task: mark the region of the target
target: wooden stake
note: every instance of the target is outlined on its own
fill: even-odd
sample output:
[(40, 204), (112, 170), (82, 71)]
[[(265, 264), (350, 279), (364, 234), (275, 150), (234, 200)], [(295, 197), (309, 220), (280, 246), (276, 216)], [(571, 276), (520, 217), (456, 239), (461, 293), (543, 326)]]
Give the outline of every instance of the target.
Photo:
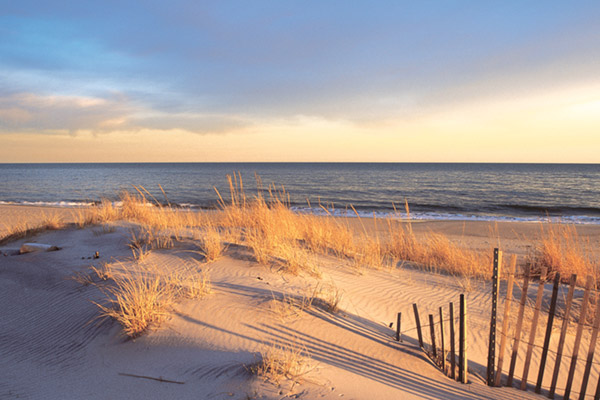
[(443, 372), (445, 373), (446, 371), (446, 360), (444, 330), (443, 309), (442, 307), (439, 308), (440, 322), (440, 334), (441, 356), (441, 367)]
[(499, 352), (498, 363), (495, 378), (495, 386), (500, 386), (502, 373), (503, 362), (506, 345), (508, 334), (509, 319), (512, 302), (512, 298), (514, 283), (514, 277), (516, 266), (517, 256), (512, 254), (510, 262), (509, 272), (505, 302), (503, 321), (501, 342)]
[(542, 383), (545, 370), (545, 366), (549, 349), (551, 336), (554, 317), (555, 313), (559, 287), (560, 283), (560, 274), (556, 272), (554, 279), (553, 289), (547, 323), (545, 336), (540, 364), (535, 392), (539, 394), (541, 390)]
[(455, 330), (454, 311), (454, 307), (452, 302), (449, 303), (450, 325), (450, 354), (451, 352), (450, 359), (450, 369), (451, 367), (450, 375), (453, 380), (456, 379), (456, 375), (455, 370), (456, 365), (455, 354), (456, 350), (455, 345)]
[(185, 384), (185, 382), (170, 380), (159, 377), (158, 378), (149, 376), (139, 375), (119, 372), (118, 375), (123, 376), (152, 380), (165, 383), (184, 384)]
[(467, 348), (466, 331), (467, 327), (466, 312), (466, 306), (465, 295), (461, 293), (460, 298), (460, 318), (459, 341), (459, 361), (460, 365), (459, 374), (459, 380), (463, 383), (468, 383), (468, 371)]
[(437, 351), (435, 337), (435, 331), (433, 315), (429, 314), (430, 331), (431, 337), (432, 352), (433, 358), (437, 365)]
[(513, 347), (512, 352), (511, 361), (509, 369), (507, 381), (506, 385), (511, 387), (514, 374), (517, 359), (517, 355), (520, 342), (521, 332), (523, 320), (524, 311), (527, 298), (527, 294), (529, 282), (530, 266), (528, 263), (525, 268), (525, 274), (521, 297), (520, 302), (520, 306), (517, 319), (517, 324), (515, 330)]
[(487, 386), (494, 386), (494, 370), (495, 360), (497, 321), (498, 286), (499, 280), (499, 266), (501, 265), (502, 253), (498, 248), (495, 248), (493, 258), (492, 292), (492, 297), (491, 301), (492, 305), (491, 314), (489, 339), (488, 348), (487, 380)]
[(587, 279), (579, 321), (578, 327), (574, 344), (570, 367), (569, 371), (564, 396), (563, 394), (563, 399), (567, 400), (569, 399), (575, 372), (579, 349), (583, 332), (588, 307), (590, 291), (594, 281), (593, 276), (588, 276)]
[(543, 267), (542, 270), (538, 287), (534, 312), (529, 338), (524, 366), (520, 388), (522, 390), (526, 390), (527, 384), (527, 380), (532, 356), (536, 333), (541, 307), (546, 276), (547, 274), (547, 268)]
[(415, 304), (414, 302), (413, 307), (417, 330), (419, 344), (422, 349), (424, 347), (421, 327), (418, 309), (416, 302)]
[(398, 312), (397, 314), (397, 318), (396, 335), (396, 341), (401, 341), (401, 312)]
[(576, 286), (577, 276), (576, 274), (572, 274), (570, 279), (569, 288), (566, 300), (564, 318), (562, 323), (560, 336), (558, 345), (557, 352), (553, 374), (552, 380), (549, 392), (549, 398), (553, 399), (555, 394), (556, 386), (559, 374), (560, 365), (561, 363), (562, 353), (565, 341), (569, 322), (569, 318), (572, 302), (575, 286)]
[(586, 364), (585, 371), (584, 371), (582, 384), (580, 392), (580, 400), (584, 399), (590, 374), (595, 350), (598, 334), (600, 327), (600, 296), (596, 294), (596, 309), (594, 318), (592, 335), (591, 335)]

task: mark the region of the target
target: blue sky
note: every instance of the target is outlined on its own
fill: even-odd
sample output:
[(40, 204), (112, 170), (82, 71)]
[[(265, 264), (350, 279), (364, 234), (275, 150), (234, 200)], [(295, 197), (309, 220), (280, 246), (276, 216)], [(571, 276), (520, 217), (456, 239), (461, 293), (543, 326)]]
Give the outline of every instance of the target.
[[(0, 7), (0, 134), (14, 135), (127, 135), (137, 131), (140, 141), (146, 130), (151, 137), (176, 132), (180, 135), (230, 135), (274, 129), (299, 136), (298, 125), (303, 125), (307, 131), (315, 127), (306, 121), (319, 121), (318, 125), (338, 124), (337, 129), (382, 129), (410, 137), (403, 124), (428, 120), (456, 109), (468, 115), (469, 105), (558, 96), (566, 89), (596, 87), (600, 68), (600, 2), (510, 1), (497, 2), (463, 1), (417, 2), (203, 1), (147, 2), (3, 1)], [(578, 100), (596, 103), (592, 93), (579, 94)], [(419, 125), (411, 125), (414, 137), (419, 135)], [(584, 121), (587, 127), (596, 119)]]

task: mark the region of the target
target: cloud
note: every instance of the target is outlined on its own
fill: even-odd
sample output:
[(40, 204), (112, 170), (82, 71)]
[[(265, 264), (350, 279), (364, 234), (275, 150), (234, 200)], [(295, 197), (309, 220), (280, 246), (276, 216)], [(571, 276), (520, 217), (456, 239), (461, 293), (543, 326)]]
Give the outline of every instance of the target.
[(251, 127), (254, 123), (244, 118), (226, 115), (211, 114), (171, 113), (154, 112), (153, 115), (131, 118), (131, 125), (137, 128), (146, 128), (156, 130), (181, 130), (198, 134), (218, 134), (236, 132)]
[(97, 132), (110, 131), (127, 124), (132, 107), (123, 96), (115, 96), (111, 98), (100, 98), (79, 96), (42, 95), (31, 93), (16, 93), (0, 97), (0, 132), (7, 133), (19, 132), (24, 133), (63, 133), (74, 134), (82, 130)]
[(211, 134), (238, 131), (251, 125), (249, 121), (243, 118), (226, 115), (191, 113), (169, 113), (135, 106), (129, 99), (122, 95), (115, 95), (106, 98), (74, 96), (42, 95), (31, 93), (16, 93), (0, 97), (0, 133), (16, 133), (76, 134), (81, 131), (91, 132), (96, 134), (116, 131), (149, 129), (157, 131), (180, 130), (200, 134)]

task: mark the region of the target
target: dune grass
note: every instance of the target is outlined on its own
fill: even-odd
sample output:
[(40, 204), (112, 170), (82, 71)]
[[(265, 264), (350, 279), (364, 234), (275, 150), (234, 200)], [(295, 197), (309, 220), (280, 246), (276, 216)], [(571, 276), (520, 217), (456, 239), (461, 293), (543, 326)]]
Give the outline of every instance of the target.
[(11, 225), (5, 225), (5, 234), (0, 239), (0, 244), (6, 243), (27, 237), (34, 236), (43, 232), (51, 230), (59, 230), (65, 228), (66, 225), (61, 216), (56, 213), (44, 213), (41, 218), (40, 222), (34, 225), (31, 225), (24, 221)]
[(172, 285), (168, 285), (160, 275), (150, 274), (146, 271), (141, 269), (129, 269), (122, 273), (112, 275), (112, 284), (99, 287), (106, 296), (106, 304), (94, 303), (100, 308), (100, 318), (111, 318), (117, 321), (122, 327), (124, 332), (128, 337), (135, 338), (148, 329), (150, 325), (160, 323), (166, 316), (175, 299), (176, 291)]
[(293, 344), (289, 345), (275, 345), (268, 347), (265, 351), (261, 352), (259, 361), (247, 367), (250, 372), (266, 381), (269, 381), (275, 384), (279, 384), (282, 380), (288, 380), (296, 383), (300, 383), (303, 377), (312, 370), (312, 365), (311, 358), (305, 347)]
[[(192, 262), (186, 262), (182, 268), (175, 271), (163, 271), (155, 266), (138, 263), (127, 267), (120, 263), (117, 268), (113, 265), (106, 265), (101, 268), (92, 269), (105, 284), (96, 285), (105, 296), (104, 304), (93, 302), (100, 310), (99, 319), (112, 318), (122, 326), (123, 332), (127, 337), (134, 338), (140, 336), (152, 325), (157, 326), (167, 316), (169, 311), (178, 299), (184, 298), (193, 299), (198, 299), (202, 298), (211, 292), (211, 284), (207, 273)], [(96, 283), (90, 278), (82, 279), (81, 275), (76, 275), (74, 279), (83, 284)]]
[[(562, 280), (567, 283), (571, 274), (576, 274), (580, 277), (593, 276), (598, 281), (600, 270), (600, 260), (593, 256), (592, 246), (588, 239), (585, 239), (579, 235), (576, 227), (572, 225), (547, 223), (541, 225), (541, 239), (534, 251), (532, 263), (538, 268), (545, 267), (548, 269), (550, 277), (553, 273), (559, 272)], [(579, 282), (584, 282), (584, 279), (580, 279)]]
[[(81, 227), (91, 224), (98, 225), (122, 220), (136, 223), (137, 227), (132, 231), (131, 246), (135, 259), (142, 259), (153, 249), (173, 247), (175, 242), (185, 237), (196, 241), (207, 262), (216, 260), (224, 254), (228, 242), (246, 246), (259, 264), (279, 266), (283, 272), (320, 276), (318, 256), (334, 257), (359, 272), (369, 269), (392, 269), (408, 261), (414, 267), (434, 272), (479, 278), (489, 277), (493, 252), (473, 250), (459, 246), (443, 235), (432, 232), (418, 235), (413, 232), (408, 203), (404, 215), (399, 213), (383, 219), (373, 218), (368, 223), (376, 229), (366, 229), (361, 220), (362, 229), (354, 230), (344, 218), (336, 218), (329, 214), (322, 216), (294, 213), (289, 206), (289, 195), (284, 188), (272, 185), (265, 188), (258, 176), (256, 195), (246, 195), (242, 176), (235, 173), (227, 177), (230, 193), (225, 197), (215, 189), (220, 207), (216, 210), (192, 212), (175, 208), (166, 200), (161, 203), (142, 186), (134, 186), (135, 193), (121, 193), (120, 208), (108, 201), (102, 201), (99, 205), (77, 211), (76, 224)], [(599, 262), (591, 258), (591, 246), (580, 238), (575, 227), (562, 224), (542, 224), (542, 240), (534, 255), (534, 263), (567, 276), (572, 273), (582, 275), (597, 274)], [(47, 229), (58, 229), (62, 224), (56, 217), (48, 216), (40, 226), (30, 227), (23, 224), (13, 227), (1, 242), (17, 239)]]

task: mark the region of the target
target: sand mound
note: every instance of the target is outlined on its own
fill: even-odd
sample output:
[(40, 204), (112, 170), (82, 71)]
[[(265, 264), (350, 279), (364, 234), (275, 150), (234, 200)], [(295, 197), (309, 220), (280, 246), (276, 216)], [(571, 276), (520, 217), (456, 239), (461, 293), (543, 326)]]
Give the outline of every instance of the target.
[[(489, 294), (484, 285), (446, 276), (434, 275), (407, 268), (384, 271), (365, 271), (361, 276), (336, 260), (323, 257), (319, 261), (323, 277), (297, 276), (253, 262), (250, 252), (241, 246), (231, 246), (222, 259), (201, 266), (210, 276), (213, 293), (201, 299), (178, 299), (161, 325), (133, 340), (125, 337), (116, 321), (96, 319), (100, 311), (92, 302), (102, 302), (101, 280), (91, 275), (91, 282), (70, 279), (77, 274), (86, 274), (90, 267), (134, 265), (125, 226), (104, 232), (93, 228), (47, 232), (36, 237), (34, 241), (57, 244), (61, 251), (0, 257), (0, 300), (3, 305), (0, 324), (0, 397), (40, 399), (122, 398), (135, 399), (244, 399), (248, 398), (357, 399), (422, 399), (537, 398), (534, 394), (507, 388), (487, 388), (478, 376), (484, 374), (488, 330)], [(451, 300), (456, 301), (467, 285), (469, 308), (469, 341), (472, 373), (470, 385), (461, 385), (444, 376), (418, 348), (412, 313), (412, 304), (417, 303), (423, 315), (435, 312)], [(254, 376), (250, 371), (271, 348), (296, 348), (307, 357), (306, 373), (296, 379), (283, 379), (277, 383)], [(200, 259), (191, 242), (182, 242), (167, 250), (154, 250), (143, 261), (165, 274), (176, 271), (193, 259)], [(395, 330), (389, 326), (399, 311), (403, 314), (404, 342), (394, 341)], [(3, 249), (19, 247), (28, 238), (4, 245)], [(334, 313), (329, 305), (337, 298), (339, 311)], [(90, 258), (97, 250), (101, 256), (98, 260)]]

